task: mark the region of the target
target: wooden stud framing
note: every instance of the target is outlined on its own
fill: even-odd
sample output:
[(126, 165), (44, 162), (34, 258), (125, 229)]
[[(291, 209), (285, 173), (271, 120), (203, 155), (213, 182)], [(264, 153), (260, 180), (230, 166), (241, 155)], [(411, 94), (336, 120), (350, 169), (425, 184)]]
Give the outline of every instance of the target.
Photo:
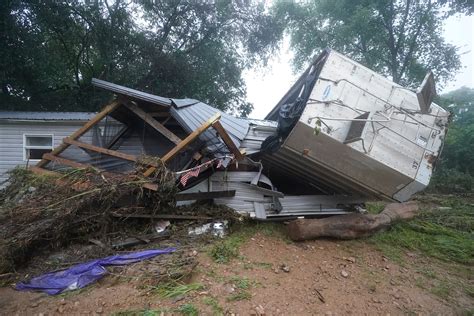
[[(117, 100), (108, 105), (100, 112), (83, 126), (71, 135), (69, 138), (74, 140), (78, 138), (84, 134), (88, 131), (106, 116), (114, 111), (121, 103)], [(57, 147), (48, 155), (57, 156), (71, 145), (63, 143)], [(51, 161), (51, 159), (45, 159), (43, 155), (43, 159), (38, 162), (36, 166), (39, 167), (43, 167)]]
[(177, 145), (181, 142), (181, 139), (169, 130), (155, 119), (149, 114), (145, 112), (135, 104), (131, 102), (128, 102), (124, 105), (148, 124), (168, 139)]
[[(73, 140), (68, 138), (64, 138), (63, 142), (67, 144), (76, 146), (88, 150), (97, 152), (129, 161), (137, 162), (140, 160), (136, 156), (123, 153), (117, 151), (104, 148), (89, 144)], [(150, 162), (145, 164), (156, 167), (158, 166), (155, 162)]]
[[(164, 156), (161, 159), (163, 163), (165, 163), (177, 155), (177, 154), (191, 143), (205, 131), (213, 125), (213, 123), (219, 120), (222, 115), (218, 112), (213, 116), (206, 122), (193, 132), (184, 139), (175, 147)], [(150, 176), (157, 168), (152, 167), (145, 171), (144, 176)]]

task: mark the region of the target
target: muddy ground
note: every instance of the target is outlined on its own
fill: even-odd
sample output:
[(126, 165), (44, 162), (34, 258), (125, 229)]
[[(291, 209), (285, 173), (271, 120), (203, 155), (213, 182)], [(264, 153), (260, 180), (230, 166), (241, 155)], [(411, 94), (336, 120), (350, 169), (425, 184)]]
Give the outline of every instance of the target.
[[(7, 286), (0, 289), (0, 314), (5, 315), (179, 315), (315, 315), (398, 315), (402, 314), (445, 315), (473, 315), (474, 298), (457, 286), (458, 282), (473, 285), (473, 267), (444, 263), (415, 252), (405, 252), (401, 258), (394, 259), (387, 257), (367, 240), (351, 241), (322, 240), (293, 243), (280, 234), (269, 234), (257, 231), (248, 236), (239, 249), (239, 256), (226, 263), (216, 263), (209, 255), (209, 246), (201, 246), (185, 250), (197, 258), (198, 264), (187, 283), (197, 285), (195, 290), (173, 298), (162, 298), (148, 283), (133, 277), (140, 275), (145, 263), (138, 263), (106, 277), (97, 283), (85, 289), (53, 297), (40, 293), (18, 292)], [(149, 261), (147, 265), (153, 265), (155, 261)]]

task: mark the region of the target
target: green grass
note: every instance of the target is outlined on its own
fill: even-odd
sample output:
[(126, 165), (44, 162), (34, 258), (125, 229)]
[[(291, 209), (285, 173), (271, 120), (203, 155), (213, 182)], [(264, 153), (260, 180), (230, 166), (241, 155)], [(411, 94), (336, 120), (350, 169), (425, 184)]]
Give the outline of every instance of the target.
[(366, 209), (369, 214), (379, 214), (384, 208), (387, 203), (386, 202), (378, 201), (374, 201), (370, 202), (366, 202), (365, 205)]
[(159, 284), (161, 285), (151, 287), (151, 292), (155, 293), (164, 298), (174, 298), (180, 296), (184, 296), (194, 291), (201, 290), (205, 287), (201, 283), (182, 284), (174, 282), (168, 282), (170, 283)]
[(235, 293), (231, 295), (227, 298), (227, 301), (236, 301), (247, 300), (251, 299), (252, 295), (251, 294), (248, 290), (251, 288), (259, 285), (259, 283), (246, 277), (237, 276), (234, 276), (230, 277), (228, 282), (232, 283), (235, 289)]
[(230, 278), (230, 280), (234, 285), (237, 289), (245, 290), (250, 288), (254, 283), (254, 282), (249, 279), (245, 277), (234, 276)]
[(250, 292), (243, 290), (239, 291), (237, 291), (237, 292), (231, 295), (226, 300), (230, 302), (233, 301), (250, 300), (252, 296), (251, 296)]
[(222, 307), (219, 304), (217, 300), (213, 297), (204, 297), (203, 299), (203, 303), (211, 307), (213, 312), (213, 315), (218, 316), (224, 315), (224, 311)]
[(128, 310), (116, 312), (111, 315), (116, 316), (159, 316), (163, 313), (167, 314), (171, 311), (167, 309), (156, 309), (158, 310), (152, 309), (145, 309), (143, 310)]
[(413, 251), (420, 252), (428, 256), (449, 262), (454, 262), (469, 265), (474, 264), (474, 206), (456, 199), (450, 199), (442, 202), (442, 205), (452, 207), (448, 210), (443, 210), (425, 211), (415, 219), (407, 222), (402, 222), (394, 225), (388, 231), (374, 235), (368, 239), (372, 242), (389, 257), (397, 261), (403, 260), (403, 255), (404, 251)]
[(199, 311), (198, 310), (193, 304), (188, 303), (180, 306), (177, 310), (179, 312), (183, 315), (186, 316), (195, 316), (199, 315)]
[(266, 236), (276, 237), (281, 238), (287, 241), (289, 240), (284, 231), (283, 225), (276, 223), (245, 222), (234, 227), (234, 231), (224, 239), (215, 243), (208, 251), (209, 256), (217, 263), (228, 263), (233, 259), (239, 257), (239, 248), (244, 243), (258, 232), (259, 232)]

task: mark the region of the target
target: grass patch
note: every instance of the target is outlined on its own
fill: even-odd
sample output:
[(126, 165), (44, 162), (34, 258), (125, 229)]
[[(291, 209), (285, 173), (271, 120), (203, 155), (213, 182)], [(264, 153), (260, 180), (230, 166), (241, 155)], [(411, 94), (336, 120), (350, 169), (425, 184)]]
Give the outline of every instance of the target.
[(249, 279), (245, 277), (233, 276), (230, 280), (234, 285), (237, 289), (245, 290), (250, 288), (253, 284), (254, 286), (254, 282)]
[(437, 284), (430, 289), (430, 292), (439, 297), (446, 300), (453, 294), (453, 290), (451, 284), (447, 283), (449, 282), (442, 281), (438, 281)]
[(151, 292), (155, 293), (164, 298), (174, 298), (180, 296), (184, 296), (194, 291), (201, 290), (205, 287), (201, 283), (182, 284), (174, 282), (170, 282), (151, 287)]
[(145, 309), (143, 310), (128, 310), (116, 312), (111, 315), (116, 316), (159, 316), (163, 314), (163, 313), (167, 313), (171, 311), (164, 309), (156, 309), (158, 310), (152, 309)]
[(208, 252), (209, 256), (217, 263), (226, 263), (235, 258), (239, 257), (239, 247), (258, 232), (266, 236), (281, 238), (285, 240), (289, 240), (284, 231), (284, 227), (279, 223), (272, 223), (244, 222), (233, 227), (233, 232), (226, 238), (217, 242), (211, 246)]
[(369, 214), (378, 214), (383, 210), (387, 203), (382, 201), (372, 201), (370, 202), (366, 202), (365, 205), (366, 209)]
[(237, 291), (237, 292), (231, 295), (226, 300), (230, 302), (233, 301), (250, 300), (252, 296), (251, 296), (250, 292), (243, 290), (239, 291)]
[(191, 304), (187, 303), (189, 304), (184, 304), (180, 306), (177, 310), (180, 313), (185, 316), (198, 316), (199, 314), (199, 312), (197, 308), (192, 304)]
[(250, 292), (248, 290), (252, 287), (254, 287), (260, 284), (246, 277), (234, 276), (229, 279), (230, 284), (231, 282), (235, 288), (235, 293), (231, 295), (227, 298), (227, 301), (234, 301), (249, 300), (252, 296)]
[(203, 299), (203, 303), (211, 307), (213, 312), (213, 315), (218, 316), (224, 315), (224, 311), (222, 307), (219, 304), (217, 300), (213, 297), (204, 297)]
[(401, 260), (404, 250), (417, 251), (429, 256), (448, 262), (454, 262), (469, 265), (474, 264), (474, 206), (457, 199), (451, 199), (442, 201), (442, 206), (448, 206), (452, 209), (447, 209), (431, 211), (426, 211), (412, 221), (395, 224), (391, 229), (386, 232), (377, 234), (368, 239), (389, 257), (395, 260)]

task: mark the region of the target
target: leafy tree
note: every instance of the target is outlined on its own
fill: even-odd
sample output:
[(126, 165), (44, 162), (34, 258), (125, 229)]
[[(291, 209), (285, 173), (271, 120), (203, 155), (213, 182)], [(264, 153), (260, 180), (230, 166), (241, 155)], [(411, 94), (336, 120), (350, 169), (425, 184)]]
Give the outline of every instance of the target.
[(463, 87), (440, 96), (437, 102), (446, 109), (451, 111), (453, 116), (453, 121), (449, 128), (443, 151), (441, 155), (441, 160), (435, 172), (432, 186), (441, 191), (472, 191), (474, 188), (474, 162), (472, 158), (474, 155), (474, 88)]
[(165, 96), (197, 98), (223, 109), (247, 115), (253, 107), (245, 101), (246, 90), (241, 75), (244, 68), (266, 59), (278, 43), (282, 29), (265, 11), (263, 6), (258, 4), (245, 5), (228, 0), (215, 2), (175, 0), (159, 1), (106, 0), (102, 1), (6, 0), (0, 3), (0, 40), (7, 45), (0, 46), (0, 82), (3, 90), (0, 96), (0, 106), (5, 109), (26, 110), (97, 110), (110, 95), (91, 87), (90, 80), (95, 77)]
[(297, 3), (282, 0), (275, 5), (274, 14), (285, 22), (291, 37), (291, 42), (295, 50), (295, 63), (298, 68), (307, 63), (309, 58), (325, 47), (330, 47), (347, 55), (376, 71), (391, 77), (395, 82), (412, 87), (419, 85), (428, 70), (433, 70), (439, 82), (443, 83), (452, 78), (461, 65), (456, 47), (445, 42), (442, 36), (442, 22), (447, 16), (442, 3), (431, 0), (320, 0)]

